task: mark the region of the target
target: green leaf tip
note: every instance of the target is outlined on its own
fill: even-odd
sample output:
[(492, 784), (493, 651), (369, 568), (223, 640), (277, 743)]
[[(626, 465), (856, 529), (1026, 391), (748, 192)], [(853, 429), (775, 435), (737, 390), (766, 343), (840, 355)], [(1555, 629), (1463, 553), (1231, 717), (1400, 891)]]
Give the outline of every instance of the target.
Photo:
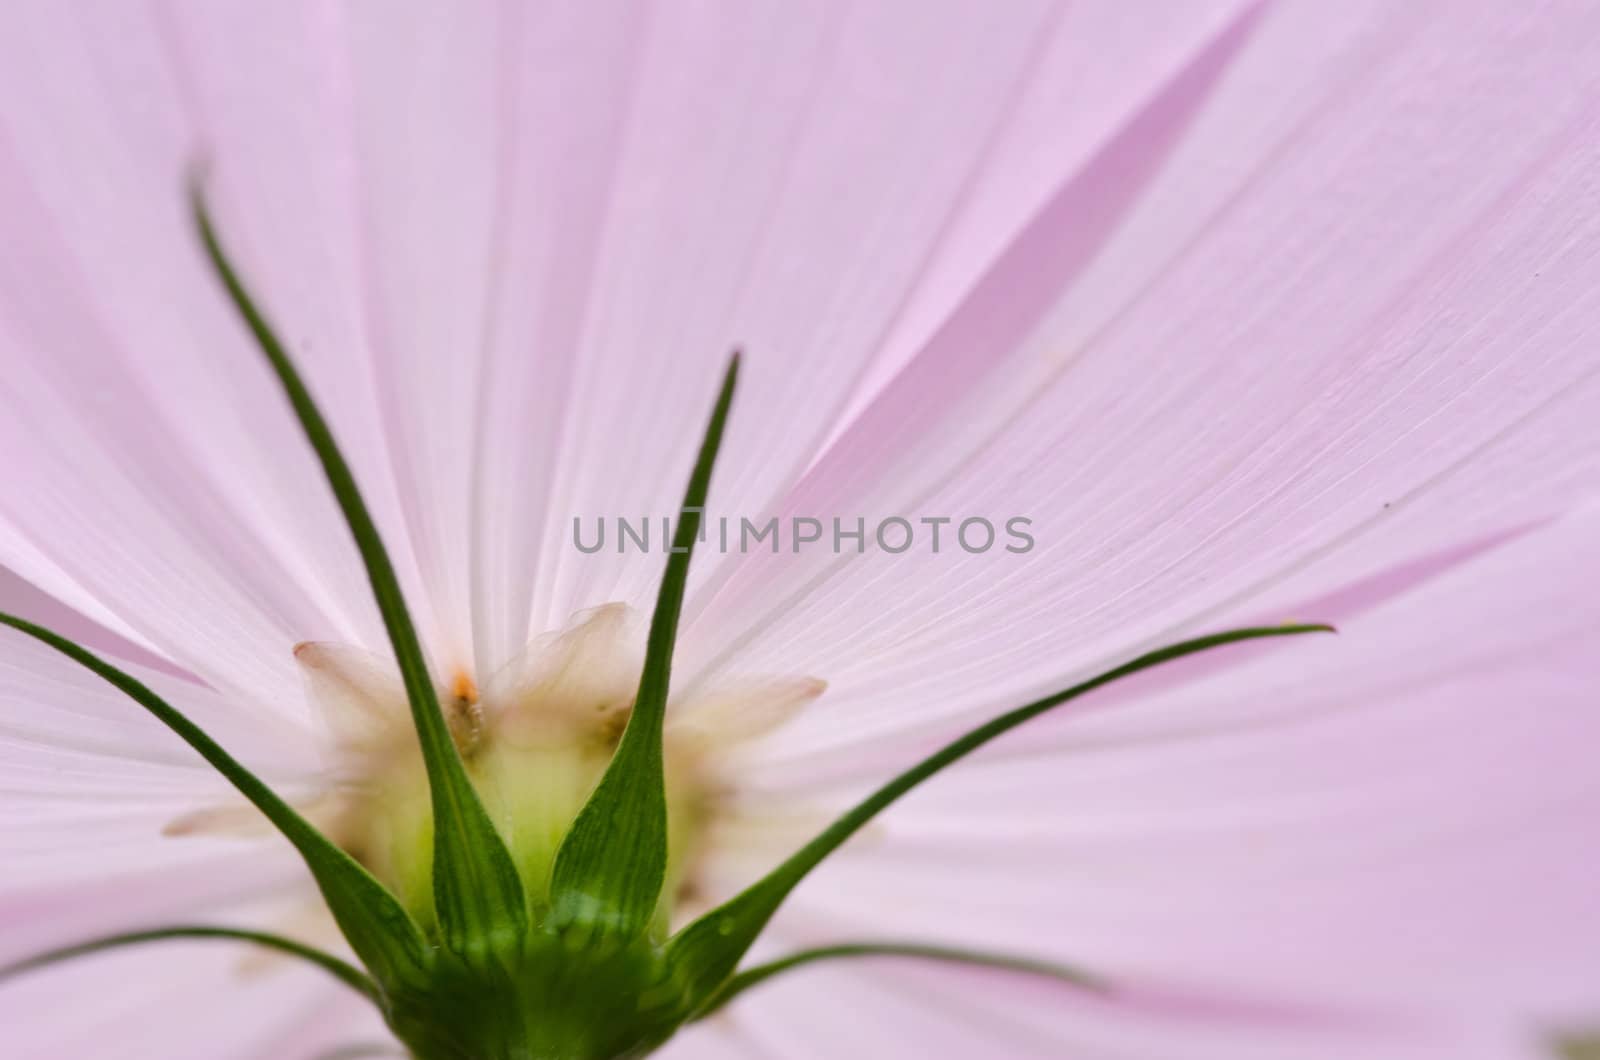
[(925, 780), (1003, 734), (1067, 702), (1120, 679), (1180, 658), (1241, 641), (1334, 631), (1324, 624), (1288, 624), (1244, 628), (1191, 639), (1151, 651), (1097, 676), (1002, 715), (960, 737), (879, 788), (762, 879), (722, 905), (689, 924), (668, 943), (667, 960), (691, 1004), (698, 1008), (724, 987), (743, 956), (781, 904), (804, 877), (874, 817)]
[(242, 942), (262, 947), (308, 962), (320, 968), (376, 1004), (382, 1004), (382, 995), (377, 983), (364, 972), (338, 957), (282, 936), (258, 931), (201, 925), (180, 925), (161, 928), (113, 934), (45, 952), (0, 968), (0, 981), (68, 961), (126, 947), (156, 942), (206, 940)]
[(862, 941), (836, 944), (804, 950), (742, 971), (730, 978), (692, 1018), (697, 1021), (711, 1016), (748, 990), (791, 970), (827, 960), (878, 957), (905, 958), (1007, 971), (1053, 979), (1088, 992), (1109, 996), (1113, 989), (1103, 979), (1071, 967), (1022, 956), (950, 946), (891, 941)]
[(433, 877), (435, 907), (446, 948), (464, 956), (479, 956), (483, 948), (509, 949), (520, 943), (528, 928), (526, 898), (511, 855), (474, 790), (440, 708), (437, 693), (391, 561), (351, 471), (317, 405), (272, 326), (243, 283), (220, 242), (205, 202), (202, 173), (191, 174), (191, 193), (194, 216), (206, 255), (232, 302), (279, 381), (307, 439), (314, 450), (358, 548), (403, 679), (428, 778), (434, 822)]
[(419, 930), (395, 898), (367, 870), (305, 820), (274, 791), (215, 742), (203, 730), (142, 682), (64, 637), (24, 619), (0, 613), (0, 622), (49, 646), (98, 675), (137, 702), (182, 739), (223, 776), (293, 844), (311, 872), (339, 926), (365, 964), (386, 981), (417, 981), (426, 965), (425, 947)]
[(692, 552), (699, 533), (714, 464), (722, 441), (739, 374), (740, 356), (736, 350), (728, 366), (690, 477), (651, 622), (640, 685), (627, 726), (604, 775), (571, 826), (558, 851), (552, 871), (549, 927), (554, 931), (605, 935), (622, 942), (642, 935), (652, 922), (663, 886), (667, 864), (667, 813), (663, 753), (663, 728), (672, 660)]

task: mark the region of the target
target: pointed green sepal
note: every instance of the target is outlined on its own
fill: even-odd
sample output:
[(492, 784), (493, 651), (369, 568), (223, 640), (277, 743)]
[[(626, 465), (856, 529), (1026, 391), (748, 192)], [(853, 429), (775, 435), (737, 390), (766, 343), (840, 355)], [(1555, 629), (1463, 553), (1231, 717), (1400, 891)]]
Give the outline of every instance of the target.
[(405, 686), (428, 777), (434, 824), (433, 879), (435, 907), (446, 948), (470, 958), (489, 948), (512, 949), (527, 932), (528, 918), (524, 892), (511, 855), (474, 790), (442, 714), (435, 687), (391, 562), (350, 469), (339, 450), (330, 429), (282, 343), (241, 280), (218, 239), (198, 183), (193, 192), (194, 214), (206, 253), (232, 301), (276, 375), (311, 446), (316, 453), (359, 550)]
[(551, 908), (547, 923), (552, 930), (626, 940), (643, 935), (654, 917), (667, 869), (667, 819), (663, 751), (663, 729), (672, 659), (693, 546), (697, 540), (713, 468), (722, 439), (737, 380), (740, 357), (735, 353), (729, 364), (688, 485), (652, 619), (640, 685), (626, 729), (604, 775), (571, 826), (558, 851), (552, 871)]
[(967, 733), (884, 785), (755, 884), (684, 928), (667, 945), (667, 962), (694, 1010), (698, 1010), (724, 988), (739, 962), (774, 913), (803, 878), (875, 816), (924, 781), (999, 736), (1067, 702), (1120, 679), (1185, 656), (1242, 641), (1334, 630), (1324, 624), (1243, 628), (1185, 641), (1147, 653), (1089, 680), (1005, 714)]
[(265, 948), (314, 964), (376, 1004), (382, 1006), (382, 994), (377, 983), (364, 972), (338, 957), (282, 936), (257, 931), (210, 926), (181, 925), (164, 928), (113, 934), (45, 952), (0, 968), (1, 980), (72, 960), (130, 946), (169, 941), (210, 940), (241, 942)]
[(822, 961), (853, 958), (893, 957), (986, 968), (1050, 978), (1082, 990), (1107, 995), (1112, 991), (1107, 983), (1083, 971), (1055, 963), (1020, 956), (949, 946), (887, 941), (863, 941), (809, 949), (741, 971), (728, 980), (694, 1016), (695, 1020), (704, 1019), (724, 1007), (746, 991), (788, 971)]
[(65, 638), (24, 619), (0, 613), (0, 622), (40, 641), (92, 671), (135, 700), (194, 749), (264, 815), (300, 853), (346, 937), (367, 967), (384, 982), (412, 983), (422, 978), (427, 965), (426, 949), (419, 930), (395, 898), (367, 870), (319, 832), (263, 782), (217, 744), (204, 731), (140, 681)]

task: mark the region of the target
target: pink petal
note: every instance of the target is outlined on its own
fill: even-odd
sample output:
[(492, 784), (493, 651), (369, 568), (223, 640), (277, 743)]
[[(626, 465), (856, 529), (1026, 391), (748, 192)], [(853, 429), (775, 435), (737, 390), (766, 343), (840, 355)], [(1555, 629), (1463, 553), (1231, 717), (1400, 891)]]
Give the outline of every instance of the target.
[[(985, 146), (1034, 65), (1047, 5), (1024, 4), (1001, 21), (959, 5), (920, 14), (911, 30), (891, 7), (795, 14), (781, 23), (741, 5), (647, 22), (592, 13), (502, 12), (469, 5), (442, 24), (428, 6), (353, 13), (347, 21), (273, 16), (243, 32), (199, 16), (181, 33), (219, 175), (244, 169), (252, 186), (229, 192), (229, 222), (250, 237), (291, 225), (266, 223), (251, 202), (295, 203), (332, 248), (281, 247), (285, 261), (260, 267), (272, 304), (321, 347), (365, 346), (375, 352), (381, 423), (401, 482), (405, 526), (420, 561), (423, 621), (445, 664), (493, 672), (537, 630), (559, 626), (574, 609), (621, 594), (647, 596), (655, 577), (655, 557), (581, 557), (568, 544), (573, 514), (671, 512), (710, 387), (735, 341), (771, 351), (748, 378), (724, 476), (726, 496), (763, 501), (809, 461), (983, 164)], [(286, 270), (303, 269), (362, 317), (323, 339), (324, 323), (297, 310)], [(301, 77), (272, 76), (303, 36), (312, 41)], [(330, 112), (349, 122), (350, 143), (322, 145)], [(352, 180), (361, 200), (357, 217), (337, 213), (339, 190)], [(838, 268), (837, 248), (851, 245), (850, 268)]]
[[(949, 226), (911, 299), (886, 338), (845, 419), (850, 419), (911, 360), (1052, 195), (1066, 175), (1081, 173), (1153, 92), (1257, 4), (1249, 3), (1145, 3), (1135, 9), (1113, 2), (1079, 2), (1064, 6), (1035, 71), (1001, 132), (988, 147), (988, 157), (958, 215)], [(1101, 219), (1085, 210), (1075, 219), (1080, 226), (1096, 226)], [(971, 352), (995, 361), (1004, 351), (992, 349)]]
[[(108, 762), (150, 762), (212, 782), (214, 774), (204, 761), (136, 702), (88, 670), (45, 645), (11, 629), (0, 630), (0, 733), (17, 744), (103, 757)], [(293, 777), (315, 769), (318, 763), (311, 746), (309, 729), (266, 707), (229, 701), (192, 682), (112, 659), (201, 726), (253, 768), (274, 777)]]
[[(308, 637), (381, 645), (355, 562), (293, 428), (197, 257), (176, 182), (203, 150), (227, 238), (329, 407), (399, 563), (438, 663), (492, 672), (534, 632), (619, 592), (647, 596), (656, 563), (576, 557), (566, 544), (572, 514), (671, 511), (710, 384), (735, 340), (767, 352), (750, 372), (722, 493), (757, 508), (804, 468), (912, 297), (911, 324), (958, 296), (961, 280), (1020, 222), (1016, 211), (1052, 184), (1213, 18), (1197, 6), (1086, 60), (1075, 43), (1116, 16), (1086, 8), (1056, 27), (1044, 3), (1012, 7), (1004, 20), (963, 5), (918, 9), (911, 29), (893, 6), (797, 14), (782, 23), (741, 6), (649, 22), (589, 10), (512, 12), (468, 4), (441, 25), (427, 6), (343, 14), (313, 5), (187, 9), (169, 21), (85, 19), (49, 8), (18, 13), (15, 101), (8, 185), (37, 221), (16, 238), (8, 338), (15, 355), (57, 366), (15, 392), (36, 423), (17, 422), (18, 490), (42, 503), (13, 511), (3, 560), (91, 616), (235, 693), (290, 700), (286, 645)], [(1071, 86), (1105, 86), (1107, 96), (1058, 130), (1047, 116)], [(91, 373), (127, 404), (111, 417), (78, 384)], [(140, 247), (137, 283), (123, 282), (120, 247)], [(128, 174), (113, 187), (95, 180), (109, 166)]]
[(1004, 20), (968, 5), (920, 5), (913, 20), (892, 4), (795, 10), (782, 20), (740, 4), (653, 23), (637, 62), (633, 100), (600, 241), (548, 512), (547, 546), (536, 575), (535, 626), (551, 627), (578, 607), (611, 599), (648, 599), (658, 575), (659, 556), (579, 555), (570, 540), (572, 518), (673, 512), (718, 374), (735, 343), (750, 350), (736, 415), (719, 469), (715, 505), (726, 510), (758, 510), (802, 470), (829, 429), (983, 163), (985, 144), (1006, 115), (1036, 55), (1035, 40), (1046, 24), (1044, 5), (1009, 5)]
[[(984, 377), (962, 363), (957, 394), (939, 394), (930, 420), (907, 422), (893, 386), (863, 416), (789, 503), (822, 513), (1031, 519), (1036, 548), (1024, 555), (962, 553), (946, 533), (944, 553), (751, 556), (693, 630), (701, 667), (815, 672), (831, 690), (792, 730), (792, 747), (820, 749), (954, 715), (970, 717), (1098, 669), (1197, 626), (1338, 586), (1326, 578), (1286, 599), (1274, 587), (1338, 547), (1364, 550), (1340, 569), (1354, 575), (1560, 509), (1591, 489), (1580, 469), (1594, 466), (1593, 430), (1562, 446), (1526, 445), (1552, 415), (1576, 424), (1572, 403), (1595, 376), (1600, 240), (1589, 177), (1596, 160), (1588, 92), (1594, 10), (1581, 5), (1533, 18), (1511, 7), (1435, 19), (1410, 6), (1313, 5), (1267, 12), (1118, 232), (1019, 349)], [(1389, 504), (1419, 510), (1405, 534), (1383, 540)], [(1463, 481), (1472, 486), (1448, 505), (1422, 503)]]
[[(194, 918), (197, 910), (235, 896), (306, 887), (305, 871), (286, 844), (276, 840), (245, 842), (197, 837), (163, 838), (163, 827), (180, 815), (233, 795), (228, 784), (136, 703), (89, 671), (19, 632), (0, 630), (0, 788), (9, 812), (0, 817), (0, 849), (4, 849), (6, 870), (0, 882), (0, 963), (99, 931), (119, 930), (148, 919)], [(307, 787), (319, 765), (305, 729), (287, 722), (281, 713), (230, 702), (188, 681), (126, 663), (127, 669), (198, 723), (288, 796)], [(14, 609), (17, 602), (6, 593), (0, 608)]]
[[(1591, 1004), (1600, 967), (1600, 925), (1589, 915), (1600, 869), (1581, 840), (1600, 805), (1589, 757), (1600, 720), (1591, 707), (1597, 658), (1591, 648), (1600, 610), (1591, 588), (1600, 566), (1600, 518), (1592, 511), (1523, 537), (1353, 619), (1337, 638), (1311, 640), (1115, 709), (1048, 722), (937, 778), (801, 888), (779, 926), (788, 938), (818, 941), (865, 936), (952, 940), (1062, 960), (1101, 973), (1138, 995), (1254, 999), (1319, 1006), (1495, 1043), (1520, 1032), (1530, 1043), (1541, 1020)], [(1187, 1017), (1135, 1004), (1131, 1011), (1052, 1021), (1061, 1034), (1132, 1034), (1147, 1023), (1206, 1042)], [(1232, 1036), (1284, 1035), (1281, 1056), (1340, 1055), (1243, 1016), (1210, 1029), (1226, 1047)], [(778, 795), (785, 802), (823, 795), (797, 775)], [(1384, 1034), (1366, 1055), (1458, 1055), (1450, 1052), (1382, 1052)], [(1027, 1006), (1004, 1008), (995, 1021), (1026, 1020)], [(835, 978), (831, 991), (852, 994), (857, 987)], [(1512, 1012), (1529, 1022), (1493, 1027)], [(903, 981), (886, 962), (879, 978)]]
[[(14, 568), (84, 609), (224, 689), (285, 709), (298, 680), (287, 648), (306, 635), (351, 639), (372, 628), (371, 610), (351, 546), (296, 427), (198, 255), (182, 184), (200, 146), (170, 49), (155, 23), (131, 8), (100, 14), (35, 4), (10, 10), (4, 40), (4, 141), (0, 148), (0, 186), (15, 219), (0, 257), (0, 349), (7, 365), (3, 427), (9, 474), (0, 502), (0, 547)], [(337, 392), (339, 364), (311, 364), (312, 376)], [(375, 467), (354, 435), (346, 438), (366, 471)]]
[[(380, 1023), (319, 970), (294, 964), (274, 964), (270, 969), (242, 974), (240, 965), (252, 951), (247, 947), (209, 941), (158, 943), (85, 959), (8, 982), (0, 995), (0, 1021), (5, 1027), (8, 1053), (33, 1060), (66, 1060), (85, 1056), (209, 1060), (222, 1056), (244, 1060), (306, 1059), (343, 1045), (387, 1040)], [(223, 919), (253, 927), (247, 911)]]

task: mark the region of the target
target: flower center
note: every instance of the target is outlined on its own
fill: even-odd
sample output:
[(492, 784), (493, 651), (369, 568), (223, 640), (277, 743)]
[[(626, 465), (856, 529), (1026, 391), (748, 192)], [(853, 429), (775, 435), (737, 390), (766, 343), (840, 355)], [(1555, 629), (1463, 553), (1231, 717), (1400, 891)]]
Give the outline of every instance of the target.
[[(622, 604), (609, 604), (577, 615), (564, 630), (540, 637), (481, 686), (468, 672), (456, 672), (439, 690), (441, 707), (475, 789), (512, 854), (535, 918), (548, 907), (549, 881), (557, 850), (577, 814), (602, 776), (627, 723), (642, 666), (643, 640), (640, 620)], [(392, 890), (426, 931), (435, 925), (432, 883), (432, 813), (427, 778), (399, 676), (389, 661), (353, 646), (302, 642), (295, 653), (328, 734), (328, 769), (324, 788), (300, 804), (303, 813)], [(695, 890), (694, 871), (733, 791), (723, 767), (731, 750), (776, 728), (825, 689), (824, 682), (809, 678), (757, 677), (713, 684), (670, 705), (664, 741), (669, 859), (657, 925), (665, 930), (681, 895)], [(167, 829), (174, 834), (235, 830), (254, 810), (209, 809), (177, 819)]]

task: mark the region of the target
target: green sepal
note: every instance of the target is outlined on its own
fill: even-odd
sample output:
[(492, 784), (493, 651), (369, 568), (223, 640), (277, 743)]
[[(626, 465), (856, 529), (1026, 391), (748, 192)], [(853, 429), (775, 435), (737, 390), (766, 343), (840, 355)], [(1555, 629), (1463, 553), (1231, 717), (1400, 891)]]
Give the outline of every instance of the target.
[(654, 917), (666, 873), (668, 820), (664, 776), (663, 731), (673, 653), (693, 548), (697, 540), (712, 473), (737, 383), (739, 357), (736, 351), (730, 361), (687, 487), (652, 619), (639, 689), (624, 733), (606, 771), (563, 839), (552, 868), (548, 927), (559, 932), (576, 932), (575, 945), (592, 936), (606, 936), (620, 944), (645, 933)]
[(140, 704), (193, 748), (267, 818), (278, 831), (294, 845), (311, 872), (338, 925), (366, 966), (385, 983), (415, 983), (425, 978), (428, 960), (422, 935), (396, 898), (360, 864), (319, 832), (264, 783), (176, 709), (140, 681), (65, 638), (24, 619), (0, 613), (0, 622), (40, 641), (97, 674)]
[(244, 286), (215, 233), (198, 182), (193, 189), (194, 214), (208, 258), (277, 377), (308, 440), (318, 458), (358, 548), (403, 679), (428, 778), (434, 824), (433, 875), (434, 901), (444, 943), (453, 952), (475, 959), (487, 949), (508, 951), (517, 946), (529, 927), (526, 898), (511, 855), (474, 790), (440, 708), (435, 687), (387, 551), (333, 434), (271, 325)]
[(967, 733), (878, 789), (767, 875), (736, 896), (688, 925), (669, 942), (666, 959), (692, 1007), (697, 1010), (714, 996), (733, 974), (737, 964), (790, 892), (814, 868), (885, 808), (938, 772), (1001, 735), (1058, 706), (1119, 679), (1194, 653), (1246, 640), (1333, 631), (1331, 626), (1313, 624), (1245, 628), (1193, 639), (1155, 650), (1091, 679), (1007, 713)]
[(316, 965), (380, 1007), (383, 1003), (383, 995), (377, 983), (362, 970), (335, 956), (285, 937), (258, 931), (199, 925), (180, 925), (170, 927), (113, 934), (45, 952), (0, 968), (1, 980), (78, 958), (145, 943), (190, 940), (216, 940), (248, 943), (279, 952)]
[(788, 971), (825, 960), (874, 957), (894, 957), (980, 967), (1046, 977), (1096, 994), (1109, 994), (1112, 990), (1106, 982), (1088, 973), (1060, 964), (1019, 956), (950, 946), (890, 941), (864, 941), (837, 944), (805, 950), (741, 971), (728, 980), (691, 1019), (696, 1020), (707, 1018), (748, 990)]

